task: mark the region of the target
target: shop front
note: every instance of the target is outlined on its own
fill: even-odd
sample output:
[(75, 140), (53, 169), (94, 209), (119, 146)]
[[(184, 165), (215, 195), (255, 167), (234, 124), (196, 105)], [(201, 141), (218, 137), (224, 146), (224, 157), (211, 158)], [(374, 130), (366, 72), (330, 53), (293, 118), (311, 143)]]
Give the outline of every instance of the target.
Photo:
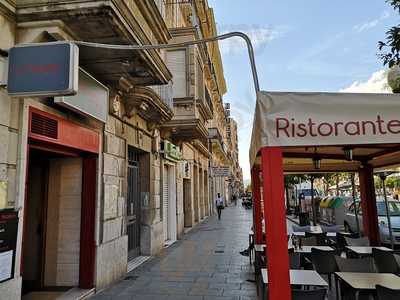
[(27, 158), (26, 162), (25, 195), (23, 210), (22, 244), (20, 270), (22, 279), (22, 295), (44, 293), (61, 293), (73, 287), (78, 287), (84, 289), (90, 289), (94, 287), (96, 250), (95, 235), (95, 228), (98, 157), (100, 149), (100, 136), (97, 131), (68, 120), (55, 112), (51, 113), (43, 106), (44, 110), (29, 106), (28, 111)]
[(178, 166), (182, 156), (179, 147), (164, 139), (163, 148), (164, 153), (162, 163), (161, 175), (162, 181), (162, 210), (163, 232), (163, 236), (165, 245), (169, 245), (177, 240), (177, 180)]

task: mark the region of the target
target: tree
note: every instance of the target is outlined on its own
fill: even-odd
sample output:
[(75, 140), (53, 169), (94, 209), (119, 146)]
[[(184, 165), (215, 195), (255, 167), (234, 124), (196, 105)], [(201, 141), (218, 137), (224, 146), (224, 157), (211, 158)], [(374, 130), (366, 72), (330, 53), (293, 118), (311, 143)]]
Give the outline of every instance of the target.
[[(391, 67), (395, 65), (400, 64), (400, 24), (392, 27), (386, 32), (386, 41), (379, 41), (378, 44), (379, 51), (382, 52), (378, 55), (383, 61), (384, 65)], [(386, 0), (386, 2), (390, 4), (396, 12), (397, 11), (400, 15), (400, 0)]]

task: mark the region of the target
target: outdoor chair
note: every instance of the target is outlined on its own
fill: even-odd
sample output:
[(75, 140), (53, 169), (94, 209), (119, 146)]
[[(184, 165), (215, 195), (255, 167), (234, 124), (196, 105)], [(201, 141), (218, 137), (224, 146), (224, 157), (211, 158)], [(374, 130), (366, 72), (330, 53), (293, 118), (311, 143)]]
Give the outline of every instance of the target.
[(391, 251), (387, 251), (375, 248), (372, 249), (372, 254), (376, 267), (377, 271), (380, 273), (388, 273), (399, 274), (400, 272), (400, 268), (394, 255)]
[(399, 300), (400, 298), (400, 289), (393, 290), (379, 285), (376, 285), (377, 294), (378, 300)]
[(323, 246), (327, 245), (327, 237), (326, 239), (327, 234), (326, 232), (320, 233), (305, 232), (305, 236), (306, 238), (315, 237), (316, 241), (316, 245), (319, 246)]
[(299, 290), (295, 289), (297, 290), (292, 290), (292, 300), (324, 300), (326, 295), (327, 291), (326, 289), (304, 290)]
[(289, 255), (289, 263), (290, 269), (300, 269), (301, 267), (301, 255), (298, 253), (290, 252)]
[(302, 246), (317, 246), (317, 238), (314, 236), (310, 236), (312, 237), (302, 237), (300, 238)]
[(320, 250), (312, 247), (311, 252), (311, 258), (314, 269), (314, 270), (320, 274), (329, 276), (328, 277), (329, 282), (329, 287), (331, 287), (332, 275), (339, 270), (335, 259), (335, 251), (328, 251)]
[(367, 273), (376, 273), (376, 270), (374, 265), (374, 261), (372, 257), (367, 257), (358, 259), (354, 259), (344, 258), (339, 256), (335, 256), (335, 258), (338, 268), (340, 272), (346, 272)]
[(344, 236), (347, 246), (370, 246), (370, 242), (368, 238), (368, 237), (355, 238), (345, 237)]
[(292, 225), (292, 228), (293, 232), (310, 232), (311, 230), (310, 226), (302, 226)]

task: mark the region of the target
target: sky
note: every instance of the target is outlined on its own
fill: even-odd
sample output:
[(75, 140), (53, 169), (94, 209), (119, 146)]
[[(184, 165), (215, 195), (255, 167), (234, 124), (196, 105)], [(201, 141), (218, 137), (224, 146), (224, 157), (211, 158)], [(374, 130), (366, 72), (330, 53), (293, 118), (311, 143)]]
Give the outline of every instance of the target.
[[(388, 91), (386, 80), (386, 69), (377, 55), (378, 51), (377, 42), (385, 39), (385, 32), (399, 21), (399, 15), (383, 0), (338, 0), (332, 1), (315, 0), (207, 0), (214, 11), (219, 34), (234, 31), (243, 31), (251, 37), (254, 47), (261, 90), (274, 91), (383, 92)], [(223, 96), (224, 102), (231, 102), (231, 114), (238, 122), (240, 164), (243, 168), (245, 183), (250, 180), (249, 150), (255, 99), (254, 87), (245, 43), (238, 38), (220, 42), (220, 46), (228, 92)]]

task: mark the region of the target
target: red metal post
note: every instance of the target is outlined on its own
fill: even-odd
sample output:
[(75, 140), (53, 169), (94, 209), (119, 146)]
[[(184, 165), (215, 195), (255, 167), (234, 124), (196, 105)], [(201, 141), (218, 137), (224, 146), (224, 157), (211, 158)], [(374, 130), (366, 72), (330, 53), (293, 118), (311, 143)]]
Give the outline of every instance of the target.
[(282, 149), (278, 147), (264, 147), (261, 151), (263, 186), (264, 210), (266, 233), (266, 241), (267, 245), (266, 250), (267, 259), (268, 263), (267, 267), (268, 271), (268, 287), (269, 299), (291, 300), (291, 290), (289, 274), (289, 262), (285, 206), (284, 191), (283, 164)]
[(361, 206), (363, 219), (362, 217), (364, 233), (369, 238), (371, 245), (376, 246), (380, 244), (379, 232), (378, 217), (377, 212), (375, 192), (373, 172), (373, 167), (365, 163), (359, 171), (360, 183)]
[(89, 289), (94, 287), (96, 254), (95, 229), (96, 198), (96, 189), (97, 157), (85, 157), (83, 160), (83, 172), (82, 195), (81, 222), (80, 245), (79, 285), (79, 287), (83, 289)]
[(252, 186), (254, 203), (253, 208), (254, 206), (254, 213), (253, 228), (255, 239), (255, 243), (260, 245), (263, 241), (262, 223), (262, 219), (261, 204), (260, 183), (260, 177), (259, 179), (260, 172), (258, 168), (253, 168), (252, 171)]

